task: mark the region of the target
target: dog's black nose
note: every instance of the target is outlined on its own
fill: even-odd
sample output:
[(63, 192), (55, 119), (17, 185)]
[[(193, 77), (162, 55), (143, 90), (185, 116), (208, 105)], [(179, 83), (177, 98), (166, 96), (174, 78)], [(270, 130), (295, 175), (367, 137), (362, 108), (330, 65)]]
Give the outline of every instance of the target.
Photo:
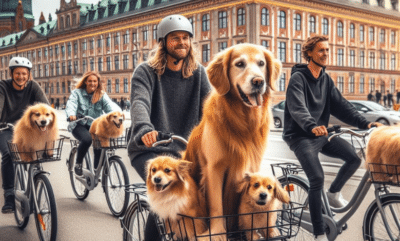
[(122, 123), (123, 121), (123, 119), (119, 119), (119, 123)]
[(264, 83), (264, 79), (260, 77), (256, 77), (252, 79), (252, 84), (253, 88), (259, 89), (263, 87)]
[(155, 177), (154, 180), (154, 182), (158, 184), (159, 183), (160, 183), (162, 179), (159, 177)]
[(43, 119), (40, 123), (43, 125), (47, 124), (46, 123), (45, 119), (44, 121)]
[(259, 197), (261, 200), (265, 200), (267, 198), (267, 194), (265, 193), (260, 193)]

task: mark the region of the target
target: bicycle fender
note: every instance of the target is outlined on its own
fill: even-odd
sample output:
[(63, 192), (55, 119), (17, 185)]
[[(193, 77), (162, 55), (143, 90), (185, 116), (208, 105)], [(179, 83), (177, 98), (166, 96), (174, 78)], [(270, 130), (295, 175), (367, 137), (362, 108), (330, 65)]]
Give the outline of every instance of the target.
[[(298, 179), (300, 181), (306, 183), (308, 187), (310, 186), (309, 181), (309, 180), (300, 176), (291, 174), (286, 176), (289, 178)], [(277, 178), (280, 182), (280, 180), (283, 180), (287, 177), (283, 176), (281, 176)]]
[(39, 175), (42, 174), (44, 174), (48, 176), (50, 175), (50, 172), (49, 172), (42, 170), (37, 170), (34, 175), (34, 178)]

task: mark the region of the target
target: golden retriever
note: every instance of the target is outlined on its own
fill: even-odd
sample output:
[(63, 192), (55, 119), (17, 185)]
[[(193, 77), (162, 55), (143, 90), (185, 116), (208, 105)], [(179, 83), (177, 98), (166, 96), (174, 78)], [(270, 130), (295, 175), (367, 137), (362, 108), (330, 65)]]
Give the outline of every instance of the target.
[(395, 174), (400, 174), (400, 124), (395, 126), (383, 126), (379, 127), (371, 133), (369, 142), (368, 142), (366, 154), (366, 167), (372, 172), (372, 176), (373, 180), (381, 182), (389, 182), (387, 181), (398, 183), (400, 182), (400, 175), (392, 175)]
[[(274, 176), (266, 176), (259, 173), (252, 174), (246, 173), (243, 182), (240, 186), (239, 190), (242, 194), (239, 209), (239, 214), (243, 214), (239, 218), (239, 228), (242, 230), (249, 230), (253, 229), (253, 232), (249, 231), (246, 232), (246, 237), (248, 241), (253, 240), (258, 240), (264, 238), (266, 239), (280, 236), (280, 232), (276, 227), (277, 213), (273, 210), (278, 210), (282, 208), (281, 202), (289, 203), (290, 199), (288, 192), (284, 190)], [(258, 213), (256, 214), (247, 214), (249, 213)]]
[[(22, 161), (30, 162), (31, 161), (40, 159), (52, 156), (54, 147), (54, 141), (59, 138), (59, 132), (56, 113), (55, 113), (54, 109), (46, 104), (41, 103), (28, 107), (19, 121), (15, 125), (12, 143), (16, 144)], [(42, 152), (41, 150), (47, 150)]]
[(89, 130), (91, 134), (94, 141), (100, 142), (101, 147), (110, 147), (110, 138), (116, 138), (122, 135), (124, 131), (123, 122), (125, 120), (125, 116), (121, 111), (116, 111), (101, 116), (95, 119), (92, 124)]
[(205, 203), (204, 196), (199, 190), (197, 185), (189, 173), (192, 163), (183, 160), (179, 160), (168, 156), (160, 156), (148, 162), (147, 186), (150, 208), (159, 218), (164, 219), (167, 233), (175, 234), (177, 238), (181, 239), (188, 238), (188, 240), (195, 240), (195, 229), (198, 236), (208, 229), (205, 219), (195, 219), (193, 224), (193, 220), (189, 218), (184, 218), (178, 214), (194, 217), (206, 217), (207, 213)]
[[(251, 44), (240, 44), (229, 48), (218, 54), (210, 63), (207, 68), (208, 77), (214, 89), (205, 102), (203, 109), (203, 116), (199, 125), (195, 127), (190, 136), (186, 152), (184, 154), (183, 159), (193, 162), (195, 165), (191, 173), (195, 180), (205, 187), (207, 205), (209, 209), (209, 215), (212, 217), (237, 213), (239, 194), (234, 191), (246, 172), (258, 172), (266, 146), (271, 122), (270, 97), (281, 70), (281, 63), (273, 57), (272, 53), (263, 47)], [(212, 218), (210, 222), (211, 233), (225, 233), (224, 220)], [(226, 240), (226, 235), (214, 236), (213, 240)], [(237, 221), (227, 226), (231, 228)]]

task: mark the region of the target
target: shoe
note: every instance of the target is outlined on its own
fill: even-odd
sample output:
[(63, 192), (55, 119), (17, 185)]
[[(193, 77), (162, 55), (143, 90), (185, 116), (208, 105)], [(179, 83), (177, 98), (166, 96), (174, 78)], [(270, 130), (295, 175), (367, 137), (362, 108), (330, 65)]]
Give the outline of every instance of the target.
[(82, 170), (82, 164), (76, 164), (74, 168), (75, 174), (79, 176), (82, 176), (83, 175)]
[(315, 236), (314, 241), (329, 241), (326, 235), (327, 234), (325, 234), (321, 235)]
[(2, 208), (2, 213), (13, 213), (15, 209), (15, 195), (13, 194), (7, 194), (9, 195), (4, 195), (5, 197), (5, 203), (3, 207)]
[(330, 206), (336, 208), (341, 208), (345, 207), (348, 203), (349, 202), (345, 200), (342, 195), (341, 192), (333, 193), (332, 194), (329, 190), (326, 192), (328, 200)]

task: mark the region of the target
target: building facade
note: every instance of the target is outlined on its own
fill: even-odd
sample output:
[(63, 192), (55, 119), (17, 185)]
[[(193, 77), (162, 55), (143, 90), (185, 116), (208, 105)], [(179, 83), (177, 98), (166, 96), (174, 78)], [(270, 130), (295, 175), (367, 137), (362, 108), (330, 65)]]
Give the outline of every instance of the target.
[(32, 0), (22, 0), (16, 1), (4, 0), (0, 0), (0, 38), (8, 35), (14, 33), (23, 31), (34, 26), (34, 18), (32, 14)]
[(215, 54), (228, 47), (239, 43), (248, 42), (261, 45), (272, 51), (283, 64), (283, 69), (274, 98), (274, 103), (283, 100), (290, 75), (291, 67), (297, 63), (306, 63), (301, 57), (301, 46), (308, 37), (318, 34), (328, 36), (330, 46), (330, 58), (327, 70), (338, 88), (347, 99), (365, 99), (369, 91), (395, 92), (400, 86), (399, 56), (400, 14), (398, 8), (398, 1), (332, 0), (183, 0), (102, 0), (96, 5), (82, 4), (72, 0), (68, 3), (61, 0), (60, 9), (56, 11), (57, 19), (39, 25), (28, 30), (8, 35), (0, 39), (0, 79), (9, 79), (8, 62), (15, 55), (28, 57), (34, 64), (33, 72), (34, 79), (39, 82), (51, 102), (64, 105), (74, 84), (87, 70), (97, 70), (102, 76), (106, 92), (116, 101), (130, 97), (130, 82), (135, 66), (148, 59), (150, 52), (157, 44), (157, 24), (164, 17), (170, 14), (183, 14), (192, 22), (194, 33), (193, 41), (199, 53), (198, 59), (205, 67)]

